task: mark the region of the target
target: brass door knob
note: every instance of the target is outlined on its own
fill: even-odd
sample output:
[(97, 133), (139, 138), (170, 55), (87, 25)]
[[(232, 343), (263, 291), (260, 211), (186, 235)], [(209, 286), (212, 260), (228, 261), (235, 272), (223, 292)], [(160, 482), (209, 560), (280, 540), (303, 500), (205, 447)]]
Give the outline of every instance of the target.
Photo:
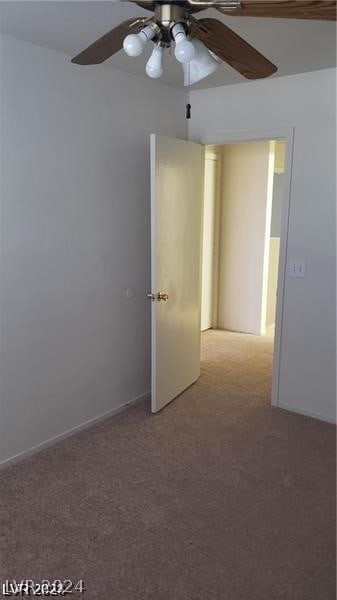
[(161, 301), (167, 301), (168, 299), (168, 294), (162, 292), (158, 292), (157, 296), (157, 300), (159, 301), (163, 300)]

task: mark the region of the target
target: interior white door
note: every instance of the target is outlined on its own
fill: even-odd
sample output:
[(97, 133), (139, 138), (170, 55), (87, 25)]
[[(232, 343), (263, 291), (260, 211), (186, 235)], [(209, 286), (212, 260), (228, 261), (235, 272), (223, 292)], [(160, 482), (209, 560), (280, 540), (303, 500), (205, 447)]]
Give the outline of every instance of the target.
[[(151, 248), (152, 368), (152, 412), (157, 412), (197, 380), (200, 374), (200, 332), (201, 276), (202, 217), (203, 189), (204, 151), (202, 145), (151, 134)], [(160, 300), (159, 294), (163, 294), (164, 299)]]

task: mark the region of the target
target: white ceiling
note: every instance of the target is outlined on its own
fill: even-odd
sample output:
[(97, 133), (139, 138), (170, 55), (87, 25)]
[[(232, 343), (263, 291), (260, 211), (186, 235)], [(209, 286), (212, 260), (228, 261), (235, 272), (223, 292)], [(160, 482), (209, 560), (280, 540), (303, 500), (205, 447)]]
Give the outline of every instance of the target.
[[(142, 16), (150, 13), (126, 1), (103, 2), (99, 1), (12, 1), (0, 2), (0, 32), (51, 49), (73, 56), (126, 18)], [(336, 24), (331, 22), (235, 17), (225, 17), (213, 9), (199, 14), (198, 18), (205, 16), (218, 17), (278, 66), (277, 76), (287, 75), (336, 66)], [(144, 70), (146, 57), (129, 58), (121, 51), (104, 64), (115, 68), (146, 77)], [(223, 65), (217, 72), (193, 87), (210, 87), (241, 82), (245, 80), (227, 65)], [(167, 55), (162, 82), (179, 87), (183, 85), (181, 68), (171, 56)], [(95, 66), (75, 68), (101, 68)]]

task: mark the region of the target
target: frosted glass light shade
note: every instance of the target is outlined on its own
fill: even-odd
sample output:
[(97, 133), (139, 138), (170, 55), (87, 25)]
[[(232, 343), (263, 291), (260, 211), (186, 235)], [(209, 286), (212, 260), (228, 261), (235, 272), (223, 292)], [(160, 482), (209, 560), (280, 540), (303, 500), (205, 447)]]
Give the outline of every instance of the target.
[(201, 41), (197, 39), (192, 39), (190, 43), (194, 45), (195, 54), (194, 58), (187, 64), (183, 64), (184, 80), (184, 86), (192, 85), (205, 78), (217, 70), (220, 61), (214, 57)]

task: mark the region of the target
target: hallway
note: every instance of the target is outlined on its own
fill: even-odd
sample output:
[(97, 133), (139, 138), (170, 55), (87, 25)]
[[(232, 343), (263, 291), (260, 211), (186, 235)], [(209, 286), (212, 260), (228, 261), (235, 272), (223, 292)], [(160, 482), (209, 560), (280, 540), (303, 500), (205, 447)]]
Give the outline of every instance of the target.
[(270, 409), (274, 332), (274, 326), (268, 328), (266, 336), (256, 336), (221, 330), (208, 330), (202, 334), (201, 357), (201, 373), (202, 377), (200, 383), (208, 385), (206, 394), (211, 393), (213, 402), (219, 396), (220, 400), (227, 406), (231, 406), (234, 411), (256, 406), (260, 408), (266, 407)]
[(335, 600), (335, 426), (270, 407), (272, 336), (259, 337), (211, 330), (202, 335), (202, 372), (199, 381), (160, 413), (151, 416), (148, 403), (139, 404), (0, 473), (1, 559), (1, 579), (59, 579), (84, 580), (87, 600), (319, 600)]

